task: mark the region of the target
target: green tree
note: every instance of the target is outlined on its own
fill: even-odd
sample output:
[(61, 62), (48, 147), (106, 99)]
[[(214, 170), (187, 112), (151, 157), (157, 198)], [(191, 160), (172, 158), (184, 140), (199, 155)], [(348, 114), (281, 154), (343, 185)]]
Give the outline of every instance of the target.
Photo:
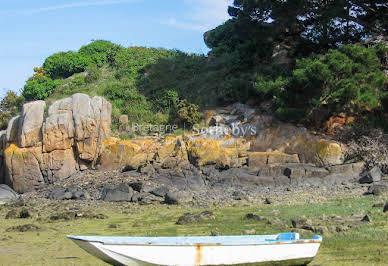
[(7, 91), (6, 96), (1, 100), (0, 105), (0, 127), (2, 130), (6, 128), (7, 128), (8, 121), (14, 116), (18, 114), (25, 100), (22, 96), (18, 96), (15, 92), (11, 91)]
[(104, 65), (106, 63), (112, 63), (117, 53), (124, 48), (119, 45), (113, 43), (109, 41), (101, 40), (96, 40), (89, 44), (81, 47), (79, 51), (80, 54), (90, 58), (91, 62), (95, 64), (100, 67)]
[(35, 100), (43, 100), (50, 96), (54, 91), (54, 90), (60, 83), (59, 81), (53, 80), (52, 79), (48, 77), (43, 76), (41, 77), (35, 78), (27, 81), (24, 87), (22, 94), (24, 98), (28, 101)]
[(43, 65), (45, 71), (52, 79), (59, 78), (65, 78), (69, 77), (73, 74), (83, 72), (90, 63), (91, 59), (90, 58), (79, 53), (69, 51), (71, 52), (62, 52), (54, 54), (46, 59)]

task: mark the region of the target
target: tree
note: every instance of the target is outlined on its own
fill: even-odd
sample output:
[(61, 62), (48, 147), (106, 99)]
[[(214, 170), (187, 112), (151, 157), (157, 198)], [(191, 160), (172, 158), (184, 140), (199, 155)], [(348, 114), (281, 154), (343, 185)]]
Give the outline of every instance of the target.
[(71, 52), (62, 52), (54, 54), (47, 58), (44, 63), (43, 67), (45, 71), (52, 79), (59, 78), (65, 78), (69, 77), (73, 74), (83, 72), (90, 63), (91, 59), (90, 58), (79, 53), (70, 51)]
[(18, 96), (15, 92), (11, 91), (7, 91), (6, 96), (1, 100), (0, 105), (0, 127), (2, 130), (6, 128), (8, 123), (9, 119), (16, 115), (20, 110), (20, 109), (24, 102), (24, 98), (22, 96)]
[(51, 78), (43, 76), (44, 77), (40, 77), (33, 79), (28, 80), (25, 85), (22, 94), (24, 98), (28, 101), (35, 100), (43, 100), (50, 96), (53, 93), (55, 88), (59, 85), (59, 81), (55, 80), (52, 80)]
[[(267, 40), (278, 41), (287, 41), (292, 45), (299, 44), (296, 51), (303, 55), (307, 55), (313, 51), (323, 53), (332, 48), (336, 48), (344, 44), (355, 43), (366, 37), (388, 34), (388, 2), (384, 0), (268, 0), (235, 0), (233, 6), (229, 7), (229, 13), (232, 17), (231, 21), (206, 34), (207, 44), (214, 50), (224, 45), (234, 48), (243, 48), (245, 44)], [(269, 29), (264, 35), (259, 35), (254, 32)], [(266, 47), (255, 47), (259, 50)]]

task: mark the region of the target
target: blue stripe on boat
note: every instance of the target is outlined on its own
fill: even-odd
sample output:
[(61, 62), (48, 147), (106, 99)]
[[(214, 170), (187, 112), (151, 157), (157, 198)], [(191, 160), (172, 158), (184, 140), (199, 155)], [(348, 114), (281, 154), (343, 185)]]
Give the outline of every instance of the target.
[[(205, 236), (183, 237), (125, 237), (103, 236), (77, 236), (69, 235), (68, 238), (90, 242), (98, 242), (106, 244), (121, 245), (187, 245), (204, 244), (237, 245), (246, 245), (269, 244), (275, 241), (281, 242), (304, 241), (299, 238), (299, 233), (279, 233), (281, 234), (269, 235), (255, 235), (233, 236)], [(313, 240), (321, 240), (322, 236), (314, 236)]]

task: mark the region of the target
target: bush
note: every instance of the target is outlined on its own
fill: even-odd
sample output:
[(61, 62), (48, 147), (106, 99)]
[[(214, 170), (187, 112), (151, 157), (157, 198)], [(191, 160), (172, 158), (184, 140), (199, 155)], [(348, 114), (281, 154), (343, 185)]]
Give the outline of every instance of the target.
[(43, 65), (43, 67), (46, 72), (52, 79), (59, 78), (65, 78), (69, 77), (73, 74), (83, 72), (89, 64), (91, 60), (90, 58), (79, 53), (75, 52), (63, 52), (54, 54), (46, 59)]
[(90, 83), (99, 80), (101, 76), (101, 71), (96, 64), (90, 64), (86, 69), (87, 74), (85, 78), (85, 82)]
[(201, 118), (201, 115), (199, 111), (199, 106), (191, 103), (187, 102), (187, 100), (182, 100), (177, 104), (176, 109), (176, 114), (175, 112), (176, 117), (176, 122), (183, 126), (191, 128), (197, 123), (198, 123)]
[(18, 96), (15, 92), (11, 91), (8, 91), (5, 97), (1, 100), (0, 105), (0, 129), (2, 130), (7, 128), (8, 121), (14, 116), (18, 114), (25, 100), (23, 96)]
[(23, 97), (28, 101), (35, 100), (43, 100), (50, 96), (54, 91), (55, 88), (60, 84), (59, 81), (52, 80), (51, 78), (42, 76), (44, 77), (40, 77), (33, 79), (27, 81), (22, 93)]
[(86, 45), (81, 47), (79, 51), (80, 54), (86, 57), (89, 57), (91, 62), (95, 64), (99, 67), (103, 66), (106, 63), (112, 63), (115, 56), (120, 50), (124, 48), (119, 45), (113, 44), (112, 42), (103, 40), (98, 40)]

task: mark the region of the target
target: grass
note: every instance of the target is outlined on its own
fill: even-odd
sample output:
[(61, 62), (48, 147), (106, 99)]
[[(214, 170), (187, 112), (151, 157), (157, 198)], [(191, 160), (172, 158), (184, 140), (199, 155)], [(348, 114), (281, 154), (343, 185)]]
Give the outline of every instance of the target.
[[(101, 220), (87, 219), (79, 219), (68, 221), (49, 221), (46, 216), (57, 208), (51, 203), (45, 207), (40, 204), (33, 205), (32, 209), (37, 213), (37, 208), (42, 208), (39, 218), (35, 217), (31, 219), (3, 219), (9, 208), (1, 207), (0, 230), (2, 234), (0, 244), (0, 264), (7, 265), (106, 265), (79, 248), (69, 240), (64, 237), (68, 234), (93, 235), (111, 235), (172, 236), (199, 235), (209, 235), (213, 232), (224, 235), (241, 235), (247, 230), (255, 230), (257, 234), (266, 234), (291, 231), (291, 219), (303, 216), (311, 219), (316, 223), (322, 223), (330, 227), (330, 221), (322, 221), (322, 215), (329, 217), (333, 215), (344, 217), (367, 214), (371, 217), (372, 223), (363, 223), (344, 232), (337, 233), (332, 231), (324, 235), (324, 240), (318, 255), (311, 265), (387, 265), (388, 251), (388, 213), (382, 213), (382, 208), (372, 208), (375, 198), (371, 196), (367, 197), (329, 201), (325, 203), (290, 205), (261, 205), (251, 206), (219, 207), (214, 206), (206, 209), (214, 212), (216, 219), (189, 225), (175, 225), (179, 216), (186, 212), (199, 212), (205, 210), (191, 207), (158, 205), (146, 206), (141, 206), (130, 204), (110, 204), (99, 202), (87, 208), (96, 213), (103, 213), (110, 218)], [(6, 232), (8, 227), (31, 223), (41, 226), (42, 230), (38, 232)], [(276, 216), (282, 222), (271, 224), (265, 221), (255, 221), (244, 218), (246, 214), (252, 212), (272, 219)], [(303, 237), (311, 237), (313, 233), (302, 230), (296, 230), (301, 232)], [(65, 203), (68, 208), (75, 204), (70, 201)]]

